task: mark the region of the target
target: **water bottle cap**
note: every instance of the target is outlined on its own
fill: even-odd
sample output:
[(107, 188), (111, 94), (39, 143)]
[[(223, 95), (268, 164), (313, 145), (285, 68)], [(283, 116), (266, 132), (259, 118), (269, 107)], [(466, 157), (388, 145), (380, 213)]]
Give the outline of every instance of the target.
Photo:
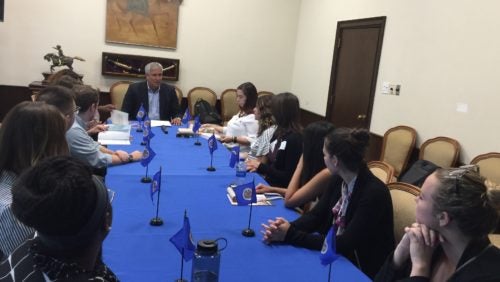
[(217, 253), (218, 251), (218, 245), (216, 241), (214, 240), (199, 240), (197, 244), (197, 252), (201, 255), (213, 255)]

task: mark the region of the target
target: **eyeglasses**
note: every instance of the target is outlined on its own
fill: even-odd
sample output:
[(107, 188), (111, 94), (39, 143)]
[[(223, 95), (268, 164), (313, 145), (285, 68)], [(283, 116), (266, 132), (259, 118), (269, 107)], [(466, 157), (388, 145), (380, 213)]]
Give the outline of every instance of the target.
[(465, 165), (458, 168), (448, 170), (448, 175), (445, 176), (445, 178), (454, 180), (454, 189), (456, 194), (459, 194), (459, 181), (462, 181), (465, 176), (466, 178), (468, 173), (474, 172), (478, 173), (480, 168), (476, 165)]
[(75, 109), (74, 109), (70, 112), (66, 114), (66, 115), (70, 116), (69, 115), (73, 114), (77, 115), (78, 114), (80, 109), (82, 108), (78, 106), (75, 106)]

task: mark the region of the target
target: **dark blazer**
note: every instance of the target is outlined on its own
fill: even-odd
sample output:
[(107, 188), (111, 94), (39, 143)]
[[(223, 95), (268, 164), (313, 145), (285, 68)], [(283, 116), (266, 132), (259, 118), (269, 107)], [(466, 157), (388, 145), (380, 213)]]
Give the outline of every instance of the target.
[[(360, 268), (364, 273), (373, 278), (394, 248), (393, 216), (392, 201), (388, 190), (384, 183), (374, 176), (364, 164), (358, 174), (357, 178), (346, 213), (346, 226), (343, 234), (336, 237), (336, 250)], [(336, 174), (332, 179), (328, 188), (322, 195), (316, 206), (310, 211), (291, 223), (284, 241), (297, 246), (320, 250), (326, 235), (331, 227), (333, 222), (332, 209), (340, 198), (341, 194), (342, 179)]]
[[(257, 169), (257, 173), (264, 175), (265, 179), (271, 186), (282, 187), (287, 187), (294, 173), (302, 152), (302, 134), (297, 132), (291, 132), (287, 133), (277, 141), (276, 146), (273, 150), (274, 154), (274, 158), (270, 158), (271, 152), (268, 153), (268, 157), (269, 163), (265, 164), (261, 163)], [(279, 149), (282, 142), (286, 142), (286, 146), (284, 150)], [(277, 139), (275, 135), (270, 139), (270, 143)]]
[[(122, 106), (122, 111), (129, 113), (129, 119), (136, 119), (137, 113), (142, 103), (146, 111), (149, 111), (149, 106), (147, 82), (145, 81), (131, 84), (128, 89), (125, 95)], [(180, 109), (176, 93), (174, 87), (164, 83), (161, 83), (159, 95), (160, 117), (161, 120), (170, 120), (181, 116)]]

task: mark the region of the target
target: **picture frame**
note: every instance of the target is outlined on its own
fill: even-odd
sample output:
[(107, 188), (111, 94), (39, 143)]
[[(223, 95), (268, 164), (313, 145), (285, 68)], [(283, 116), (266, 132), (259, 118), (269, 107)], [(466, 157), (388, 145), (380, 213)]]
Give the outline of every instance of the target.
[(144, 67), (151, 62), (158, 62), (164, 67), (163, 80), (172, 81), (178, 81), (180, 60), (179, 59), (165, 58), (146, 56), (122, 54), (105, 52), (102, 52), (102, 75), (118, 76), (125, 77), (145, 78)]
[(156, 47), (160, 48), (177, 49), (177, 33), (179, 9), (182, 0), (129, 0), (125, 1), (119, 0), (107, 0), (106, 19), (106, 30), (105, 41), (109, 43), (116, 43)]

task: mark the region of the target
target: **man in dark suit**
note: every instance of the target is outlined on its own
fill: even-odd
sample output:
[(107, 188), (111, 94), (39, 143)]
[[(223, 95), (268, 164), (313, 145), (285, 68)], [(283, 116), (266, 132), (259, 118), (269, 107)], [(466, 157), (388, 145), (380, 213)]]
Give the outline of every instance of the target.
[(170, 120), (175, 125), (180, 125), (181, 123), (179, 102), (174, 87), (162, 82), (163, 66), (156, 62), (150, 62), (145, 68), (146, 81), (134, 83), (130, 85), (124, 98), (122, 107), (122, 111), (129, 113), (129, 118), (134, 120), (142, 103), (151, 120)]

